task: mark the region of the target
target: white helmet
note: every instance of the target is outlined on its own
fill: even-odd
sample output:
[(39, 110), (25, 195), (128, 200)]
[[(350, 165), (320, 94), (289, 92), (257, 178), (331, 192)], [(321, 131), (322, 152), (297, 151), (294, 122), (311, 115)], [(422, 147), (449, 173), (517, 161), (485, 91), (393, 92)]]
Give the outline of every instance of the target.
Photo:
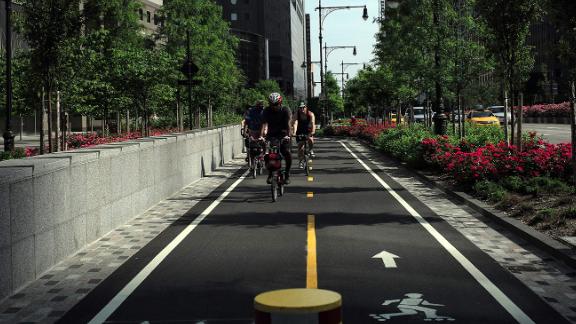
[(269, 95), (268, 100), (271, 105), (281, 105), (282, 103), (282, 96), (278, 93), (274, 92)]

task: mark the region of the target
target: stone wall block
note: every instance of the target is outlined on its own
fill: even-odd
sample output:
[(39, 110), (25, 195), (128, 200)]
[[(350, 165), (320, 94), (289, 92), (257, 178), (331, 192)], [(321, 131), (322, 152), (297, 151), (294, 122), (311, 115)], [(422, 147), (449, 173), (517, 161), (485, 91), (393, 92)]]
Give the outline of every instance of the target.
[[(29, 178), (29, 179), (11, 184), (10, 189), (10, 216), (11, 240), (12, 244), (25, 238), (32, 237), (35, 232), (35, 199), (35, 188), (33, 179)], [(50, 206), (50, 201), (47, 201), (47, 205)]]
[(74, 231), (73, 229), (74, 237), (75, 249), (78, 250), (88, 244), (87, 237), (87, 215), (85, 212), (84, 214), (76, 216), (73, 220)]
[(35, 270), (36, 274), (40, 274), (47, 270), (55, 264), (57, 259), (56, 256), (55, 233), (53, 229), (35, 235)]
[(0, 245), (0, 249), (4, 248), (10, 245), (11, 241), (11, 229), (10, 208), (10, 195), (9, 197), (10, 189), (9, 184), (0, 184)]
[(53, 201), (52, 199), (54, 214), (56, 218), (56, 224), (70, 221), (73, 217), (72, 213), (69, 212), (69, 208), (70, 197), (69, 199), (70, 194), (69, 190), (70, 182), (70, 169), (63, 170), (57, 171), (52, 174), (53, 180), (53, 194), (52, 192)]
[(154, 148), (153, 147), (139, 152), (139, 170), (138, 175), (139, 189), (141, 190), (145, 188), (150, 187), (154, 185)]
[(103, 182), (100, 176), (100, 164), (99, 160), (94, 162), (90, 162), (85, 165), (86, 171), (86, 195), (87, 211), (98, 209), (104, 202), (104, 192), (106, 188), (102, 185)]
[(34, 236), (30, 236), (22, 240), (15, 242), (13, 241), (11, 254), (12, 266), (12, 284), (14, 290), (25, 285), (35, 279), (36, 272), (35, 271), (35, 241)]
[(70, 171), (70, 175), (68, 191), (69, 192), (68, 207), (72, 218), (87, 212), (88, 203), (87, 202), (87, 186), (88, 188), (86, 171), (87, 169), (86, 164), (78, 164), (72, 166)]
[(1, 300), (9, 296), (13, 289), (12, 280), (12, 270), (11, 247), (0, 247), (0, 300)]
[(74, 227), (74, 221), (73, 220), (63, 223), (57, 225), (54, 230), (55, 234), (55, 243), (56, 248), (55, 250), (56, 260), (62, 260), (75, 252), (76, 250)]

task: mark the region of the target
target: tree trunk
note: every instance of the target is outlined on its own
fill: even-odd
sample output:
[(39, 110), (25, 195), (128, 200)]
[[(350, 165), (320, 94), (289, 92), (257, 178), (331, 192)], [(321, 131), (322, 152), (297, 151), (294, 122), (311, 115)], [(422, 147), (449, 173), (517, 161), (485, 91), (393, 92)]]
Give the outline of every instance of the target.
[(508, 113), (509, 106), (508, 97), (508, 92), (506, 91), (504, 91), (504, 109), (505, 107), (504, 114), (504, 135), (506, 144), (509, 145), (509, 141), (508, 122), (509, 118)]
[(60, 92), (56, 90), (56, 120), (55, 141), (55, 151), (57, 152), (59, 151), (60, 141), (61, 123), (60, 108), (61, 110), (60, 103)]
[(515, 137), (515, 108), (514, 106), (516, 97), (513, 89), (511, 87), (511, 125), (510, 138), (510, 142), (514, 145), (516, 144)]
[(126, 132), (129, 133), (130, 133), (131, 130), (130, 125), (130, 112), (127, 108), (126, 113)]
[(47, 152), (52, 153), (54, 148), (53, 143), (53, 124), (52, 103), (52, 91), (50, 87), (47, 87), (48, 100), (47, 103), (48, 125), (48, 142), (49, 148)]
[(523, 109), (522, 109), (524, 101), (523, 93), (521, 92), (520, 91), (519, 98), (518, 118), (517, 133), (517, 138), (518, 148), (521, 152), (523, 150), (522, 145), (523, 147), (522, 138), (522, 131), (523, 113)]
[(575, 84), (573, 80), (571, 83), (571, 121), (571, 137), (572, 159), (572, 163), (573, 183), (576, 184), (576, 101)]
[(40, 122), (40, 145), (39, 152), (42, 156), (45, 152), (45, 123), (47, 122), (46, 118), (45, 99), (45, 95), (44, 88), (42, 88), (40, 110), (41, 108), (40, 117), (41, 115)]

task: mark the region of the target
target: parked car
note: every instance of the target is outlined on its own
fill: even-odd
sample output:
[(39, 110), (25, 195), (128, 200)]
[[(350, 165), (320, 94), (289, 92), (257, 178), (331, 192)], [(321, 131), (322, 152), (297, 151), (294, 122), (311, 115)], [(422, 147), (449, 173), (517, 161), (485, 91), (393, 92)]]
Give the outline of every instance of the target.
[[(505, 107), (503, 106), (491, 106), (486, 109), (490, 110), (499, 120), (500, 124), (504, 124), (504, 117)], [(511, 123), (510, 119), (511, 113), (510, 109), (508, 109), (508, 124), (510, 124)]]
[(497, 126), (501, 125), (497, 117), (489, 110), (484, 110), (480, 111), (472, 111), (467, 115), (466, 120), (467, 121), (477, 125), (486, 126)]
[[(419, 123), (424, 123), (425, 121), (426, 116), (425, 111), (425, 107), (413, 107), (407, 109), (405, 114), (404, 117), (405, 120), (410, 120), (412, 112), (413, 112), (414, 122)], [(431, 112), (430, 110), (429, 113)]]

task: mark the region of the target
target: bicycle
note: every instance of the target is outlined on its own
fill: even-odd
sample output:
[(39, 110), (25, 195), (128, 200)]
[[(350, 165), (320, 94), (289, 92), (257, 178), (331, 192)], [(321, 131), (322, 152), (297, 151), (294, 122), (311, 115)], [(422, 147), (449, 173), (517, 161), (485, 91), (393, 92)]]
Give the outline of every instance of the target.
[(264, 161), (263, 148), (261, 140), (249, 136), (248, 143), (248, 165), (253, 179), (255, 179), (257, 175), (261, 175), (264, 167)]
[(304, 143), (302, 147), (301, 146), (302, 154), (299, 150), (298, 154), (299, 158), (299, 163), (300, 167), (305, 169), (306, 176), (309, 176), (311, 172), (311, 168), (309, 165), (312, 161), (312, 157), (311, 153), (309, 149), (308, 143), (310, 136), (308, 135), (297, 135), (297, 142), (299, 143), (303, 141)]
[(276, 202), (279, 196), (283, 196), (284, 193), (285, 179), (284, 171), (282, 169), (282, 163), (283, 157), (280, 151), (280, 147), (281, 141), (278, 139), (274, 139), (268, 142), (268, 147), (267, 154), (263, 157), (268, 171), (272, 173), (271, 181), (270, 183), (271, 187), (272, 201)]

